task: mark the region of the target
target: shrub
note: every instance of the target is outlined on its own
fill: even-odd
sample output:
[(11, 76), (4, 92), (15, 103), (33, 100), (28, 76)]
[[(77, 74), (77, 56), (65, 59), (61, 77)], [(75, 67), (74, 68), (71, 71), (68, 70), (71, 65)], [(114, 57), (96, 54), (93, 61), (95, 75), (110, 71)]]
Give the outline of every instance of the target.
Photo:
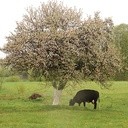
[(9, 76), (11, 77), (7, 77), (5, 81), (8, 82), (17, 82), (21, 81), (20, 77), (18, 76)]

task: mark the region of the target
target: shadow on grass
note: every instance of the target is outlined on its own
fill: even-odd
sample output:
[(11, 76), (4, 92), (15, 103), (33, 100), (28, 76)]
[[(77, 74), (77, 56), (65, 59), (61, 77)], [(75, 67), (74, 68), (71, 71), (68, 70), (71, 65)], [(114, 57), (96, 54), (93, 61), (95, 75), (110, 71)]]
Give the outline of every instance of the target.
[(112, 106), (109, 108), (102, 106), (99, 108), (98, 108), (95, 110), (91, 107), (92, 108), (80, 106), (75, 105), (77, 106), (60, 105), (53, 105), (47, 104), (43, 104), (43, 100), (45, 99), (28, 100), (29, 99), (19, 99), (21, 100), (17, 99), (19, 100), (6, 100), (6, 103), (5, 100), (1, 101), (0, 109), (0, 113), (9, 112), (41, 112), (56, 111), (83, 111), (94, 112), (98, 111), (96, 112), (111, 111), (118, 111), (113, 109), (115, 108), (112, 107)]
[(76, 106), (70, 107), (72, 106), (60, 105), (34, 105), (30, 106), (32, 105), (26, 106), (19, 106), (21, 105), (17, 106), (13, 105), (8, 105), (10, 106), (0, 107), (0, 113), (4, 113), (7, 112), (11, 113), (16, 112), (40, 112), (44, 111), (42, 112), (55, 111), (88, 111), (92, 112), (97, 111), (99, 110), (90, 109), (82, 107)]

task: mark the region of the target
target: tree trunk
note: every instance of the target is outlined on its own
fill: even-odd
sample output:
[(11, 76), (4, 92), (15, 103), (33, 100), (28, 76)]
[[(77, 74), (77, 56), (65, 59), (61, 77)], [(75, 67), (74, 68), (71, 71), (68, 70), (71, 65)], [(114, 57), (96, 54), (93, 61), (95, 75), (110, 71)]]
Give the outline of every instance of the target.
[(54, 89), (53, 102), (52, 106), (53, 105), (59, 105), (61, 96), (62, 94), (62, 90), (59, 90), (55, 88)]
[(61, 79), (61, 80), (57, 82), (57, 81), (54, 80), (52, 84), (52, 85), (54, 89), (53, 101), (52, 105), (59, 105), (61, 96), (62, 95), (62, 91), (64, 88), (67, 82), (67, 80), (63, 79)]

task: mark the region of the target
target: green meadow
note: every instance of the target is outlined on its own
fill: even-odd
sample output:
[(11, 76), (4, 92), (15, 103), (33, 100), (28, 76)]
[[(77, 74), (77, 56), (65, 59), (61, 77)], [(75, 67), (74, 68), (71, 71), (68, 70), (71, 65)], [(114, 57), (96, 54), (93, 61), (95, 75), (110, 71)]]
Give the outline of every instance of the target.
[[(95, 83), (91, 82), (69, 83), (70, 86), (67, 86), (63, 91), (61, 99), (60, 105), (56, 106), (52, 106), (53, 89), (48, 83), (38, 82), (5, 82), (0, 88), (0, 128), (128, 128), (128, 82), (112, 82), (112, 86), (108, 89), (102, 88)], [(80, 107), (76, 104), (72, 107), (68, 105), (71, 98), (75, 95), (77, 91), (83, 89), (88, 89), (86, 88), (98, 90), (100, 94), (100, 103), (98, 103), (97, 109), (93, 111), (93, 105), (88, 102), (85, 109), (81, 103)], [(29, 100), (28, 97), (33, 93), (39, 93), (43, 97), (35, 100)]]

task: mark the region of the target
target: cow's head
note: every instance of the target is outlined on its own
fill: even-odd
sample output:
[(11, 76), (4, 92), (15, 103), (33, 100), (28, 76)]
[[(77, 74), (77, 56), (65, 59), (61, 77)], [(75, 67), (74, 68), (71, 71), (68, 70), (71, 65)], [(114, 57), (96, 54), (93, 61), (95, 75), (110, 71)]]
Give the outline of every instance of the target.
[(73, 106), (75, 103), (72, 98), (69, 102), (69, 106)]

